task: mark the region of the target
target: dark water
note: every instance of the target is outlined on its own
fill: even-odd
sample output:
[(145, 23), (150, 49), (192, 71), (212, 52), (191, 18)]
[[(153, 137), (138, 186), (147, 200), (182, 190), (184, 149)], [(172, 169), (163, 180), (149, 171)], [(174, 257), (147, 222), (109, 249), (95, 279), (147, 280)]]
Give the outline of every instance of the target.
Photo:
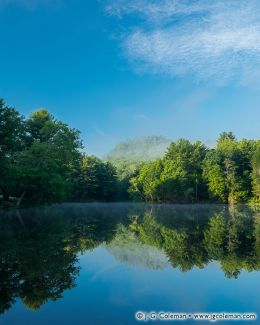
[[(225, 206), (155, 206), (132, 204), (66, 204), (58, 206), (9, 212), (0, 211), (0, 324), (8, 325), (25, 324), (80, 324), (136, 324), (135, 315), (136, 311), (167, 311), (183, 313), (208, 312), (237, 312), (242, 313), (253, 312), (259, 314), (258, 320), (249, 322), (229, 321), (219, 322), (236, 324), (241, 323), (260, 324), (260, 217), (260, 213), (247, 207), (229, 208)], [(176, 322), (182, 324), (205, 324), (205, 321), (191, 321)]]

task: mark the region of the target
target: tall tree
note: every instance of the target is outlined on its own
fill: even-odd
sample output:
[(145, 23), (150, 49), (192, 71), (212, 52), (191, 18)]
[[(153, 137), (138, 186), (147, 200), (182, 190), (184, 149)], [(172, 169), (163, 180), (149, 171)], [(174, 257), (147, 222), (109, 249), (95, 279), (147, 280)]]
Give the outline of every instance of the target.
[(164, 158), (164, 169), (161, 177), (163, 181), (170, 179), (175, 179), (177, 182), (177, 184), (182, 184), (179, 189), (179, 199), (186, 201), (196, 201), (205, 198), (205, 186), (203, 181), (202, 172), (202, 161), (204, 160), (207, 150), (205, 146), (199, 141), (192, 143), (189, 140), (181, 139), (176, 142), (172, 142), (168, 149)]
[(14, 157), (16, 152), (21, 150), (23, 146), (24, 132), (24, 120), (22, 116), (13, 108), (6, 105), (4, 101), (0, 98), (0, 188), (2, 192), (5, 201), (9, 199), (10, 194), (15, 186), (15, 180)]
[(159, 159), (152, 162), (147, 163), (142, 166), (137, 176), (133, 177), (130, 181), (131, 186), (130, 186), (129, 190), (131, 197), (138, 200), (159, 201), (162, 199), (158, 193), (158, 187), (160, 184), (160, 177), (163, 167), (162, 161)]
[(110, 201), (115, 199), (115, 195), (117, 190), (117, 184), (116, 171), (114, 167), (108, 162), (104, 162), (100, 159), (96, 157), (92, 156), (82, 155), (81, 162), (77, 174), (77, 179), (74, 191), (75, 195), (75, 199), (78, 199), (82, 201), (89, 201), (96, 200)]
[(249, 197), (251, 193), (250, 179), (251, 169), (251, 163), (250, 165), (251, 158), (255, 149), (255, 142), (246, 140), (237, 141), (233, 133), (224, 132), (219, 137), (216, 148), (210, 151), (207, 155), (203, 165), (203, 174), (206, 181), (207, 181), (209, 193), (214, 197), (223, 202), (236, 203), (242, 201), (246, 201)]
[(260, 145), (259, 147), (255, 152), (252, 158), (252, 183), (254, 198), (255, 196), (256, 200), (260, 201)]
[(79, 131), (69, 128), (66, 124), (55, 120), (54, 117), (45, 110), (41, 110), (32, 114), (26, 122), (27, 138), (27, 148), (23, 151), (19, 157), (18, 166), (20, 180), (18, 188), (22, 191), (26, 191), (26, 199), (32, 202), (46, 202), (63, 200), (69, 197), (71, 188), (73, 170), (77, 164), (80, 158), (80, 154), (81, 142), (79, 138)]

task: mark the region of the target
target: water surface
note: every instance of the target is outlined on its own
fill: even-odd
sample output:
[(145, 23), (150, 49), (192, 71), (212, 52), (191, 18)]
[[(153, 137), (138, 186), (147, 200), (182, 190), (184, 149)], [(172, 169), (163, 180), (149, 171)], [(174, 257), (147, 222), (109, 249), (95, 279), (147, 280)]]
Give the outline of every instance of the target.
[[(80, 324), (136, 324), (135, 315), (136, 311), (165, 311), (193, 313), (198, 312), (254, 312), (260, 314), (260, 213), (248, 207), (229, 208), (225, 206), (201, 205), (186, 205), (100, 204), (64, 204), (50, 207), (0, 212), (0, 324), (8, 325), (25, 324)], [(205, 322), (184, 321), (180, 324), (205, 324)], [(222, 324), (233, 323), (246, 323), (226, 321)], [(259, 319), (250, 323), (257, 324)]]

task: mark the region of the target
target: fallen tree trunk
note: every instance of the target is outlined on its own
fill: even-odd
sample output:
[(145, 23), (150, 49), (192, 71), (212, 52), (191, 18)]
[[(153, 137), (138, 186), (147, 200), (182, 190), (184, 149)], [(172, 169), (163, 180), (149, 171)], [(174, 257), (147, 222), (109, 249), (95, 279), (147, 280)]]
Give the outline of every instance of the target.
[(17, 201), (17, 204), (16, 202), (17, 207), (19, 207), (26, 193), (26, 191), (24, 191), (21, 196)]

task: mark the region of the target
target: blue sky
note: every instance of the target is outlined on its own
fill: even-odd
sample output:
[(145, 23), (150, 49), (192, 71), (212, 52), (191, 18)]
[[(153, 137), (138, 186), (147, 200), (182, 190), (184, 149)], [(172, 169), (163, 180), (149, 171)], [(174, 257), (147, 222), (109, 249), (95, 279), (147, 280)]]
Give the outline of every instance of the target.
[(225, 1), (195, 0), (48, 0), (0, 0), (0, 96), (25, 115), (41, 107), (47, 108), (57, 118), (80, 130), (88, 153), (102, 155), (120, 141), (142, 135), (162, 135), (171, 139), (183, 137), (193, 140), (200, 139), (212, 146), (221, 130), (234, 131), (237, 137), (260, 138), (260, 1), (234, 0)]

